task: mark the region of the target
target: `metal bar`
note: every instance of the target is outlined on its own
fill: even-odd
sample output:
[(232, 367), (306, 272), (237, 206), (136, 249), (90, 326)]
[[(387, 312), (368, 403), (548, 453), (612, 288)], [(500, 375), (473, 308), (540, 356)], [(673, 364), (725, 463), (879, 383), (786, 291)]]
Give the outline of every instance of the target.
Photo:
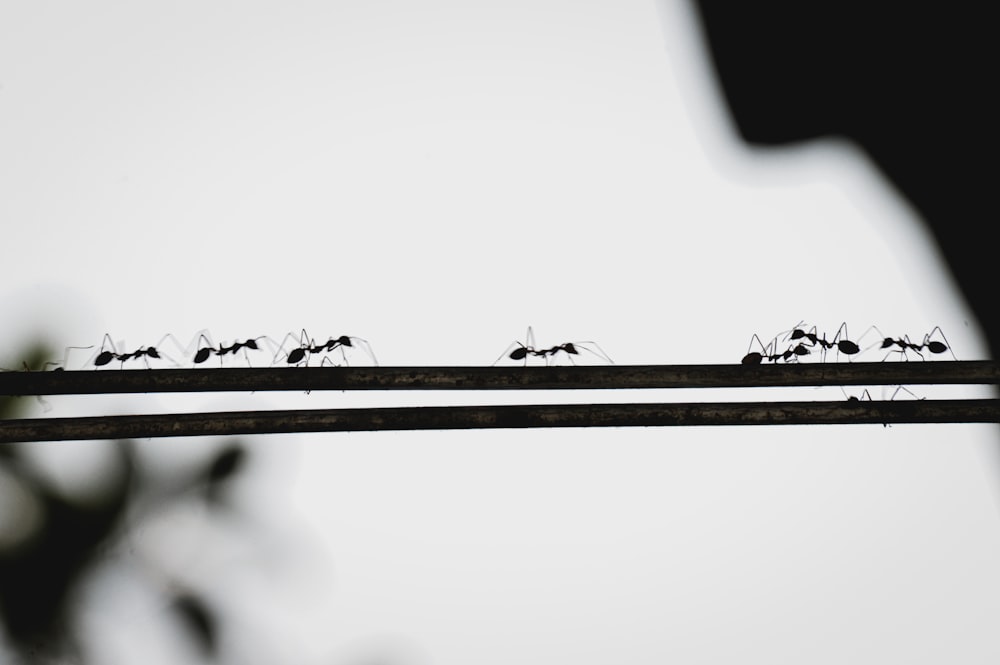
[(28, 372), (0, 372), (0, 395), (29, 395), (246, 391), (393, 390), (484, 390), (710, 388), (742, 387), (957, 384), (1000, 384), (1000, 364), (990, 361), (954, 361), (920, 362), (744, 365), (633, 365), (542, 367), (423, 367), (247, 368)]
[(925, 423), (1000, 423), (1000, 399), (968, 400), (849, 401), (823, 402), (568, 404), (547, 405), (419, 407), (231, 412), (16, 420), (0, 421), (0, 443), (40, 441), (322, 432), (518, 428), (629, 427), (748, 425), (870, 424)]

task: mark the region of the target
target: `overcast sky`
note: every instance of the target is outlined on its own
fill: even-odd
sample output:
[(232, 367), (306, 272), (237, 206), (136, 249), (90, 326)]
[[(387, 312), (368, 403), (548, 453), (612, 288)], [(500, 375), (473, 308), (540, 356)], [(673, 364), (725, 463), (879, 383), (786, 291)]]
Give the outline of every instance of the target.
[[(853, 145), (830, 139), (772, 153), (743, 147), (729, 124), (687, 3), (670, 0), (478, 2), (427, 2), (5, 3), (0, 9), (0, 213), (5, 251), (0, 266), (0, 367), (18, 368), (17, 349), (40, 336), (56, 347), (100, 345), (105, 334), (129, 352), (173, 334), (184, 347), (207, 329), (216, 342), (306, 331), (319, 341), (346, 334), (367, 339), (381, 365), (488, 365), (532, 325), (538, 346), (593, 340), (618, 364), (738, 363), (755, 332), (766, 340), (802, 320), (832, 335), (844, 321), (854, 339), (874, 324), (887, 335), (920, 338), (938, 325), (960, 359), (984, 358), (986, 347), (913, 211)], [(437, 432), (258, 437), (259, 473), (276, 483), (310, 534), (312, 581), (293, 580), (279, 592), (247, 585), (275, 632), (297, 631), (296, 648), (233, 646), (242, 662), (391, 663), (826, 662), (997, 662), (1000, 590), (995, 426), (938, 426)], [(184, 408), (245, 408), (475, 402), (496, 396), (313, 395), (214, 396)], [(50, 416), (173, 409), (182, 401), (51, 398)], [(134, 636), (153, 631), (120, 588), (90, 612), (97, 627), (134, 622)], [(652, 395), (530, 395), (531, 401), (680, 399), (667, 391)], [(66, 469), (91, 453), (77, 444), (52, 446), (44, 464)], [(167, 447), (193, 453), (213, 442), (160, 440), (143, 444), (154, 456)], [(169, 564), (201, 572), (197, 541)], [(120, 637), (106, 639), (109, 663), (135, 646)], [(151, 663), (184, 661), (165, 647)], [(835, 387), (808, 397), (842, 399)]]

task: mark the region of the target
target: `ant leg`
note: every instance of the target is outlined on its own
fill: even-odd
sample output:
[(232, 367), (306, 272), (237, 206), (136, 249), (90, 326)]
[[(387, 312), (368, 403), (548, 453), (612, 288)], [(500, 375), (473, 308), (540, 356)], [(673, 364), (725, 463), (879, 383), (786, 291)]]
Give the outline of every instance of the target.
[[(789, 338), (796, 340), (806, 336), (808, 331), (803, 329), (805, 323), (804, 319), (796, 324), (788, 331), (782, 331), (785, 333), (781, 341), (784, 342), (789, 340)], [(777, 337), (782, 335), (782, 333), (778, 333)], [(811, 329), (815, 332), (815, 326)]]
[[(767, 346), (763, 345), (758, 335), (754, 333), (748, 346), (747, 352), (740, 363), (747, 365), (760, 364), (764, 358), (767, 358), (772, 355), (774, 340)], [(760, 353), (751, 351), (753, 346), (755, 340), (758, 346), (761, 350)]]
[(890, 401), (895, 400), (896, 396), (902, 391), (910, 395), (913, 399), (918, 400), (925, 399), (920, 397), (919, 397), (909, 389), (902, 385), (898, 385), (896, 389), (890, 398)]
[(492, 365), (495, 366), (503, 360), (505, 359), (518, 360), (525, 359), (525, 365), (529, 349), (518, 341), (515, 341), (511, 343)]
[(171, 333), (167, 333), (155, 345), (144, 348), (143, 358), (148, 368), (150, 368), (148, 358), (153, 358), (157, 360), (165, 360), (170, 363), (173, 367), (180, 367), (180, 364), (172, 357), (162, 349), (162, 345), (167, 339), (171, 340), (175, 347), (181, 348), (175, 337)]
[(859, 348), (861, 343), (869, 333), (873, 330), (877, 333), (880, 339), (874, 343), (862, 349), (862, 352), (866, 352), (875, 345), (881, 345), (880, 348), (888, 348), (886, 347), (892, 344), (890, 340), (888, 345), (885, 341), (889, 340), (875, 325), (871, 325), (858, 339)]
[(921, 352), (922, 345), (919, 345), (912, 342), (908, 336), (909, 335), (904, 335), (903, 340), (906, 345), (904, 348), (904, 354), (910, 349), (920, 357), (922, 361), (926, 359)]
[(278, 358), (284, 351), (284, 347), (287, 342), (290, 338), (294, 339), (293, 333), (287, 333), (278, 346), (272, 358), (271, 364), (272, 366), (278, 362)]
[[(948, 350), (953, 359), (957, 361), (957, 358), (954, 353), (950, 344), (939, 326), (936, 326), (924, 337), (922, 346), (930, 351), (934, 354), (941, 354)], [(936, 331), (943, 341), (943, 342), (932, 339)]]
[(873, 401), (869, 392), (867, 389), (863, 389), (863, 390), (860, 396), (849, 395), (841, 385), (841, 390), (845, 396), (848, 401)]
[[(99, 351), (87, 362), (96, 367), (101, 367), (107, 365), (114, 359), (118, 359), (124, 362), (123, 356), (120, 356), (114, 343), (111, 339), (109, 333), (105, 333)], [(107, 347), (111, 347), (109, 351)]]
[[(198, 348), (194, 354), (192, 360), (195, 365), (204, 363), (213, 354), (219, 355), (218, 349), (207, 330), (201, 330), (195, 337), (185, 350), (185, 355), (190, 355), (190, 351), (192, 347)], [(221, 356), (220, 358), (220, 367), (221, 365)]]
[(275, 347), (275, 343), (269, 336), (259, 336), (254, 338), (249, 338), (244, 341), (242, 349), (243, 356), (247, 363), (248, 367), (252, 367), (247, 349), (256, 350), (261, 350), (259, 344), (262, 339), (272, 352)]
[[(837, 355), (838, 363), (840, 354), (843, 353), (849, 357), (859, 353), (860, 349), (859, 345), (848, 339), (849, 334), (847, 329), (847, 325), (845, 320), (838, 329), (831, 343), (837, 347)], [(840, 337), (843, 333), (843, 338)]]
[(523, 344), (517, 340), (513, 341), (493, 364), (495, 366), (502, 360), (506, 358), (514, 361), (524, 360), (524, 366), (527, 366), (527, 360), (530, 355), (540, 355), (535, 351), (534, 342), (533, 329), (529, 326), (527, 330), (525, 343)]
[[(61, 364), (57, 362), (52, 361), (45, 363), (46, 366), (50, 365), (54, 365), (53, 370), (70, 370), (69, 361), (70, 351), (75, 350), (85, 350), (94, 349), (93, 345), (81, 347), (70, 346), (65, 348), (63, 359)], [(88, 361), (82, 366), (85, 368), (90, 365), (94, 356), (92, 353)]]
[(584, 350), (609, 364), (615, 364), (608, 354), (595, 342), (591, 341), (586, 341), (582, 342), (577, 342), (569, 343), (564, 346), (569, 346), (576, 349)]
[(277, 364), (279, 356), (283, 355), (287, 364), (296, 364), (301, 361), (308, 349), (309, 345), (307, 339), (306, 331), (303, 329), (301, 333), (298, 337), (298, 346), (293, 348), (291, 352), (285, 352), (285, 346), (289, 340), (296, 340), (296, 335), (291, 332), (287, 333), (278, 346), (272, 359), (272, 365)]
[[(351, 342), (351, 347), (360, 349), (371, 361), (374, 366), (378, 366), (377, 360), (368, 341), (364, 339), (356, 337), (348, 337)], [(343, 345), (341, 345), (341, 351), (343, 355)], [(347, 360), (345, 356), (345, 362)]]

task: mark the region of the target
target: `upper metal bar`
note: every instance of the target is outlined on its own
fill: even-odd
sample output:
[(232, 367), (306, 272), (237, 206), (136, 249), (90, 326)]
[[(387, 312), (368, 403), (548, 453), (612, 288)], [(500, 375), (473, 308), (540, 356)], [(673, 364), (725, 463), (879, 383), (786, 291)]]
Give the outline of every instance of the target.
[(810, 386), (966, 384), (1000, 384), (1000, 364), (992, 361), (914, 361), (908, 362), (742, 365), (631, 365), (523, 367), (329, 367), (249, 368), (19, 372), (0, 372), (0, 395), (33, 395), (141, 393), (386, 390), (516, 390), (703, 388)]

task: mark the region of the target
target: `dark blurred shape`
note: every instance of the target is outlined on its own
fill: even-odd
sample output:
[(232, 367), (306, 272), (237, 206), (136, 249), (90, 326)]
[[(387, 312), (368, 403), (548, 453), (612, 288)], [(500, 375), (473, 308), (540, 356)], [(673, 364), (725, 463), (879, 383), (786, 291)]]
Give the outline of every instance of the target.
[[(51, 350), (46, 344), (37, 344), (28, 349), (22, 356), (21, 366), (14, 370), (33, 371), (44, 370), (47, 360), (51, 355)], [(22, 408), (23, 401), (29, 397), (13, 397), (0, 395), (0, 419), (15, 417)], [(0, 460), (4, 455), (4, 447), (0, 445)]]
[[(10, 646), (27, 662), (87, 662), (87, 648), (82, 635), (76, 634), (73, 622), (82, 583), (99, 567), (116, 561), (107, 555), (128, 529), (142, 529), (143, 523), (175, 505), (195, 500), (218, 506), (247, 465), (248, 452), (242, 442), (228, 441), (204, 463), (174, 478), (140, 463), (133, 442), (118, 442), (114, 449), (118, 459), (105, 467), (99, 484), (88, 491), (68, 493), (34, 464), (29, 451), (32, 444), (0, 444), (0, 489), (0, 500), (10, 499), (13, 519), (0, 534), (0, 622)], [(208, 659), (218, 658), (221, 617), (197, 591), (186, 587), (174, 596), (170, 606), (191, 643)], [(16, 417), (28, 404), (25, 398), (0, 398), (0, 417)], [(40, 347), (26, 354), (25, 368), (39, 369), (49, 353)], [(161, 572), (149, 580), (166, 591), (178, 583)]]
[(218, 504), (222, 502), (231, 481), (244, 466), (246, 458), (246, 452), (243, 446), (236, 443), (232, 443), (225, 446), (214, 456), (205, 473), (205, 487), (206, 499), (213, 504)]
[(994, 289), (996, 246), (990, 233), (996, 222), (987, 166), (996, 159), (995, 106), (988, 92), (993, 86), (995, 64), (987, 54), (988, 4), (934, 5), (877, 1), (862, 3), (814, 3), (789, 0), (734, 2), (722, 0), (695, 0), (722, 89), (740, 134), (748, 143), (771, 147), (825, 136), (845, 136), (860, 145), (924, 218), (986, 336), (994, 359), (1000, 356), (1000, 329)]
[(0, 616), (15, 647), (27, 651), (50, 653), (54, 656), (64, 650), (79, 659), (78, 647), (69, 627), (72, 594), (81, 578), (101, 551), (101, 546), (116, 530), (128, 502), (134, 470), (134, 459), (130, 447), (122, 445), (118, 448), (123, 462), (106, 475), (104, 485), (89, 496), (65, 497), (43, 478), (36, 474), (13, 449), (9, 450), (4, 463), (40, 506), (41, 524), (23, 541), (0, 551)]
[(217, 636), (218, 629), (215, 613), (210, 610), (204, 600), (200, 596), (186, 592), (175, 597), (172, 607), (180, 619), (182, 624), (191, 636), (193, 642), (197, 645), (204, 656), (213, 657), (217, 654), (218, 641)]

